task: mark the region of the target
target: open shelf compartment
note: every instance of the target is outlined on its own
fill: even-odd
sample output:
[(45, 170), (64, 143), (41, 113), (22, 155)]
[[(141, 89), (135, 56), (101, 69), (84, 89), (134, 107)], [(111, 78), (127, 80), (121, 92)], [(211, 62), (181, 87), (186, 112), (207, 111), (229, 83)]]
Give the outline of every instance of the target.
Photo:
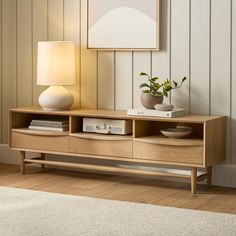
[[(138, 139), (140, 137), (143, 141), (147, 140), (151, 141), (152, 138), (155, 143), (158, 139), (162, 142), (171, 142), (174, 144), (183, 142), (188, 143), (191, 139), (193, 143), (194, 142), (199, 142), (201, 139), (203, 142), (204, 134), (204, 124), (202, 123), (184, 123), (180, 122), (154, 121), (139, 120), (135, 120), (134, 123), (134, 138)], [(192, 128), (192, 133), (188, 136), (184, 138), (175, 139), (166, 137), (162, 135), (161, 130), (171, 128), (175, 128), (178, 126), (183, 126)], [(147, 137), (147, 139), (144, 138)]]

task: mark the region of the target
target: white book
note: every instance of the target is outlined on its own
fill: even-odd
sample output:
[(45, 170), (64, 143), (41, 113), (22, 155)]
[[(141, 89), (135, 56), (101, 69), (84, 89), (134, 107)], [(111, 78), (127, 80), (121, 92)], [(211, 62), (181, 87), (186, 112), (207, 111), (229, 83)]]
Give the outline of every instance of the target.
[(32, 126), (31, 125), (27, 127), (30, 129), (38, 130), (53, 131), (68, 131), (68, 128), (60, 128), (50, 127), (46, 127)]
[(67, 120), (51, 120), (53, 119), (49, 120), (51, 119), (46, 120), (42, 119), (43, 120), (37, 119), (32, 119), (31, 123), (32, 121), (34, 124), (34, 122), (38, 123), (49, 124), (56, 124), (58, 125), (69, 124), (69, 121)]
[(69, 124), (61, 124), (47, 123), (37, 122), (31, 121), (30, 124), (30, 126), (34, 126), (45, 127), (60, 128), (68, 128), (69, 126)]
[(127, 110), (127, 114), (133, 116), (151, 116), (162, 117), (166, 117), (171, 118), (178, 117), (186, 115), (186, 109), (175, 109), (171, 111), (160, 111), (153, 109), (138, 108), (136, 109), (129, 109)]

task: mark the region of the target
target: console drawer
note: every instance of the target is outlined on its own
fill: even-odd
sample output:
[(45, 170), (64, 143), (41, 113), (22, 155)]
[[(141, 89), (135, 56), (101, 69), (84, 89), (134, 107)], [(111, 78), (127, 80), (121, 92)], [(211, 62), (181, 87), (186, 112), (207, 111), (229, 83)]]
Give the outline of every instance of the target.
[(28, 134), (16, 132), (12, 132), (11, 147), (14, 148), (30, 149), (39, 150), (57, 151), (60, 152), (68, 152), (69, 150), (69, 137), (67, 136), (47, 136), (32, 134)]
[(141, 159), (145, 159), (161, 161), (180, 163), (203, 164), (203, 146), (178, 146), (166, 145), (158, 144), (144, 143), (136, 141), (134, 141), (133, 144), (133, 152), (134, 158)]
[(108, 156), (127, 157), (132, 158), (132, 140), (124, 140), (120, 139), (114, 140), (90, 138), (88, 137), (70, 137), (70, 152), (73, 153), (77, 153), (95, 155)]

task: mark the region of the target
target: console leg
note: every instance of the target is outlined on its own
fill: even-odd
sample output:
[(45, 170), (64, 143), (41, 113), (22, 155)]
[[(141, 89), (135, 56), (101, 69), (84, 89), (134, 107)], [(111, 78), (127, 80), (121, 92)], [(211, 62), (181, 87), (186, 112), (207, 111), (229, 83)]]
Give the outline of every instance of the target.
[(196, 193), (196, 189), (197, 177), (197, 168), (195, 167), (193, 167), (191, 171), (191, 193), (194, 194)]
[[(46, 156), (46, 154), (45, 153), (41, 153), (41, 159), (44, 160), (45, 160)], [(41, 164), (41, 169), (44, 170), (45, 168), (45, 164)]]
[(20, 170), (22, 175), (25, 174), (25, 151), (20, 151), (20, 160), (21, 158), (20, 163), (21, 161)]
[(212, 166), (211, 166), (207, 168), (207, 183), (208, 187), (211, 187), (212, 183)]

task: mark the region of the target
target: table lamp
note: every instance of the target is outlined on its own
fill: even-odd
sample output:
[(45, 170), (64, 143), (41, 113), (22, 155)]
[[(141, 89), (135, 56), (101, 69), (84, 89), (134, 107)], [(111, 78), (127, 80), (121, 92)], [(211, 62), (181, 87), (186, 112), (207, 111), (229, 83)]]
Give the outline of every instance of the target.
[(62, 86), (67, 85), (73, 85), (75, 82), (75, 45), (73, 42), (65, 41), (48, 41), (46, 42), (38, 42), (38, 47), (37, 70), (37, 84), (49, 86), (45, 91), (43, 91), (39, 97), (39, 103), (43, 110), (68, 110), (72, 105), (74, 101), (73, 95), (65, 88)]

